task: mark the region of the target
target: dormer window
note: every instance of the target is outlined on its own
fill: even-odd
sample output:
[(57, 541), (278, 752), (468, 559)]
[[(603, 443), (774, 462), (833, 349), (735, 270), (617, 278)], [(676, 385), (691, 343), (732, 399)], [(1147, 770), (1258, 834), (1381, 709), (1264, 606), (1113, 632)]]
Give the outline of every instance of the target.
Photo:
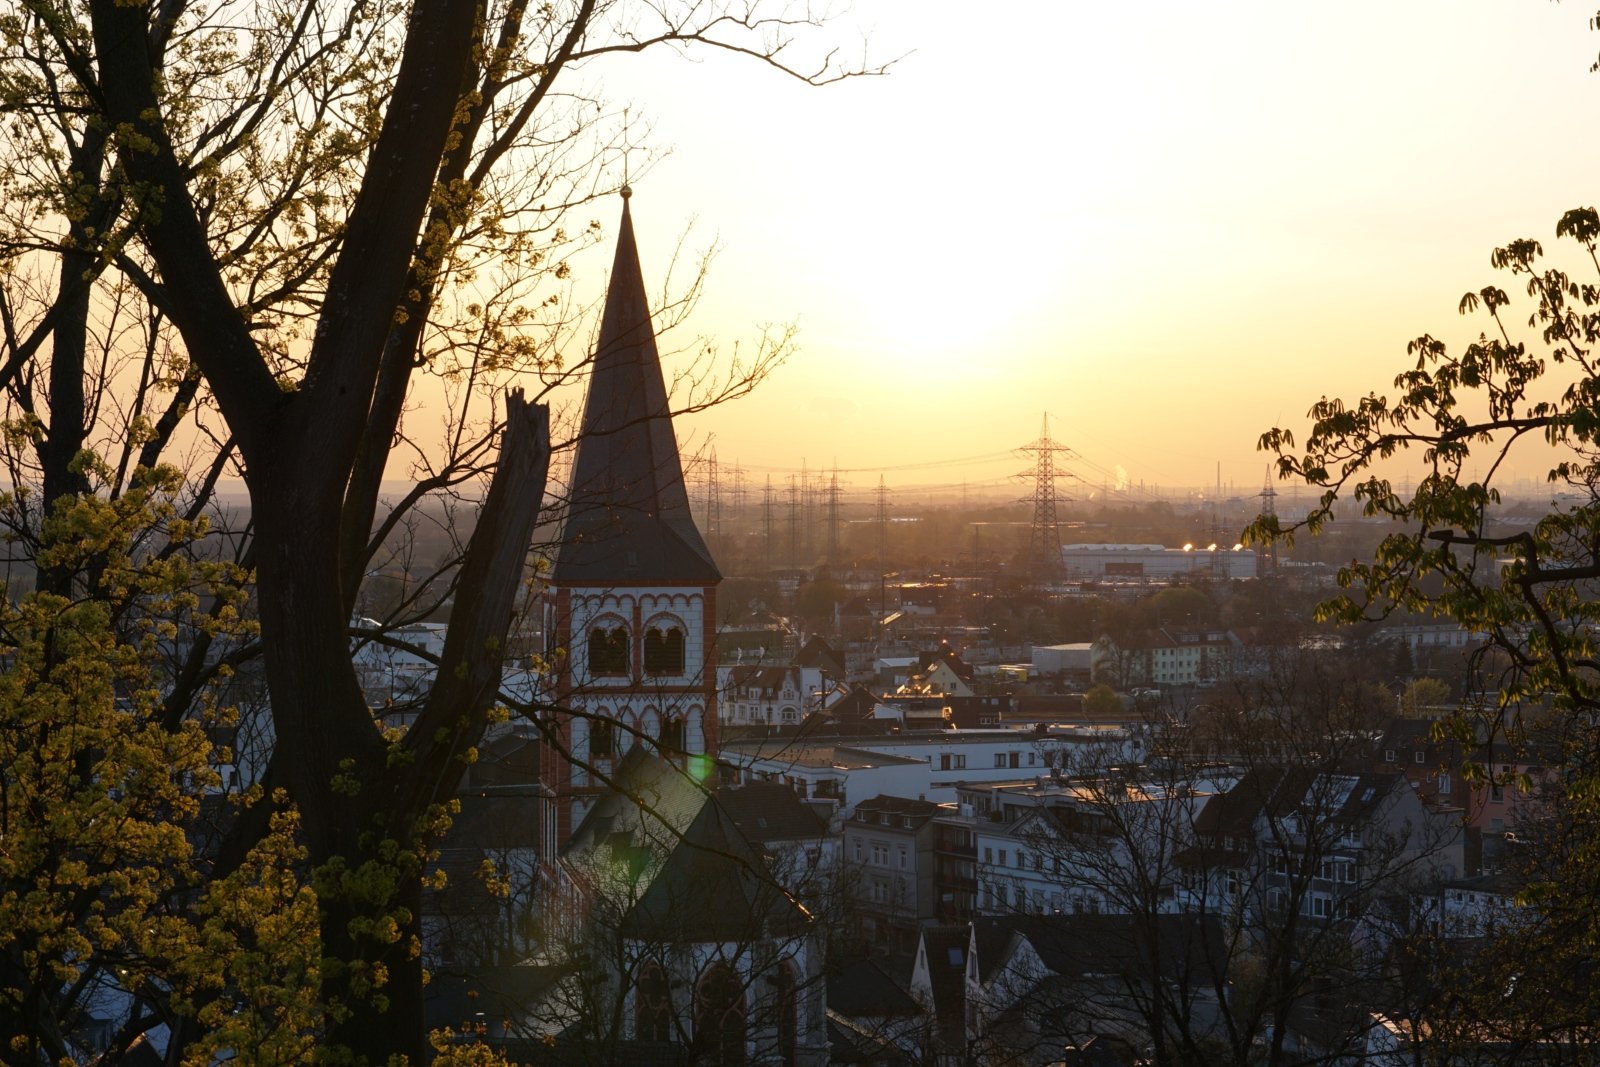
[(629, 672), (630, 645), (627, 632), (624, 628), (598, 626), (590, 631), (588, 641), (588, 658), (590, 675), (597, 677), (609, 677), (626, 676)]
[(648, 675), (674, 676), (683, 674), (685, 662), (685, 643), (683, 631), (675, 626), (650, 627), (645, 633), (644, 646), (644, 672)]

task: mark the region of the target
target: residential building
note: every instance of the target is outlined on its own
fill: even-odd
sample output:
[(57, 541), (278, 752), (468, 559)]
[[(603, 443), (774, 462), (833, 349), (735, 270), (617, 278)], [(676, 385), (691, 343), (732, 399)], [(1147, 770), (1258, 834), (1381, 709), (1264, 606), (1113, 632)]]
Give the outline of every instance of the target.
[(832, 968), (827, 979), (827, 1006), (831, 1063), (891, 1067), (928, 1062), (931, 1016), (876, 959), (857, 959)]
[(1176, 855), (1187, 845), (1198, 812), (1207, 799), (1231, 785), (1231, 780), (1188, 775), (1162, 776), (1135, 766), (1088, 775), (1049, 775), (1017, 781), (967, 785), (958, 791), (960, 811), (972, 817), (975, 875), (973, 912), (980, 915), (1124, 912), (1143, 909), (1175, 910), (1174, 887), (1155, 883), (1173, 868)]
[(941, 807), (928, 801), (881, 795), (861, 801), (843, 824), (843, 859), (866, 940), (910, 952), (919, 924), (934, 917), (936, 904), (933, 857), (935, 830), (932, 820)]
[(1403, 774), (1395, 772), (1343, 773), (1306, 767), (1252, 770), (1225, 794), (1211, 798), (1195, 822), (1196, 844), (1181, 859), (1192, 874), (1184, 893), (1204, 895), (1204, 906), (1215, 913), (1233, 909), (1266, 918), (1288, 910), (1321, 921), (1361, 921), (1376, 900), (1375, 888), (1400, 898), (1461, 876), (1466, 865), (1461, 810), (1430, 803)]
[[(797, 665), (777, 666), (735, 664), (719, 668), (719, 711), (723, 726), (798, 726), (808, 709), (805, 670)], [(816, 702), (820, 677), (813, 683), (810, 695), (812, 703)]]
[(1088, 749), (1101, 756), (1112, 752), (1115, 762), (1138, 759), (1148, 743), (1140, 733), (1116, 727), (1064, 727), (1041, 730), (1004, 728), (910, 732), (880, 736), (779, 736), (731, 741), (721, 749), (722, 761), (744, 780), (789, 781), (802, 796), (834, 798), (847, 812), (856, 799), (879, 794), (921, 798), (941, 803), (956, 801), (957, 787), (965, 783), (1011, 781), (1028, 774), (1048, 773), (1050, 766), (1074, 766)]
[[(1150, 1049), (1158, 1036), (1170, 1047), (1193, 1046), (1220, 1034), (1220, 993), (1230, 978), (1221, 966), (1227, 955), (1220, 927), (1213, 918), (1174, 914), (1149, 917), (1082, 914), (980, 918), (971, 923), (964, 976), (964, 1061), (985, 1065), (1082, 1063), (1082, 1053), (1111, 1043), (1124, 1055), (1089, 1062), (1134, 1062), (1139, 1051)], [(1161, 1035), (1152, 1033), (1158, 1019)]]
[(1146, 630), (1119, 640), (1106, 634), (1095, 642), (1094, 679), (1125, 687), (1142, 686), (1182, 686), (1214, 683), (1230, 676), (1234, 645), (1227, 631), (1217, 629), (1189, 630), (1167, 628)]

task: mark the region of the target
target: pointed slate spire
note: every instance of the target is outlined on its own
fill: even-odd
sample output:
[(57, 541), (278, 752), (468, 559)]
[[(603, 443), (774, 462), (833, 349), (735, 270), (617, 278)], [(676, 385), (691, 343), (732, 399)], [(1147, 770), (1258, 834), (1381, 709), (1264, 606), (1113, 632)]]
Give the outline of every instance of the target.
[(610, 584), (647, 582), (714, 584), (721, 576), (692, 518), (634, 236), (629, 201), (632, 192), (625, 184), (617, 246), (588, 389), (581, 434), (572, 470), (568, 514), (552, 578), (560, 583)]

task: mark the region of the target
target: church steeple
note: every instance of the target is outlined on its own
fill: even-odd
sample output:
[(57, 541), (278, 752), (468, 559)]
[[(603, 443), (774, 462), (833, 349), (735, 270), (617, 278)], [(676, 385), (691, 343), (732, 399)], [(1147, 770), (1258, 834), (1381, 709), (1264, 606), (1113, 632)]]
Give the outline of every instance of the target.
[(707, 546), (692, 520), (628, 204), (632, 192), (625, 184), (616, 251), (591, 372), (581, 434), (572, 470), (568, 514), (552, 577), (558, 583), (715, 583), (721, 578)]

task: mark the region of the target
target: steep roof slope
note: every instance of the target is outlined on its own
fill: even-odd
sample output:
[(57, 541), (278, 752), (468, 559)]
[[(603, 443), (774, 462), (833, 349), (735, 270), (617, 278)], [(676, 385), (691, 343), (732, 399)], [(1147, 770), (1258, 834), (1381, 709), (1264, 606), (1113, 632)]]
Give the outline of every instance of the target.
[(771, 936), (790, 936), (802, 933), (812, 920), (808, 912), (772, 879), (764, 860), (739, 831), (725, 807), (713, 799), (705, 803), (621, 925), (625, 937), (659, 943), (748, 942)]
[(570, 480), (568, 513), (552, 575), (555, 581), (573, 583), (661, 582), (716, 583), (721, 576), (691, 515), (628, 204), (629, 192), (626, 187), (616, 252), (591, 373), (580, 438)]

